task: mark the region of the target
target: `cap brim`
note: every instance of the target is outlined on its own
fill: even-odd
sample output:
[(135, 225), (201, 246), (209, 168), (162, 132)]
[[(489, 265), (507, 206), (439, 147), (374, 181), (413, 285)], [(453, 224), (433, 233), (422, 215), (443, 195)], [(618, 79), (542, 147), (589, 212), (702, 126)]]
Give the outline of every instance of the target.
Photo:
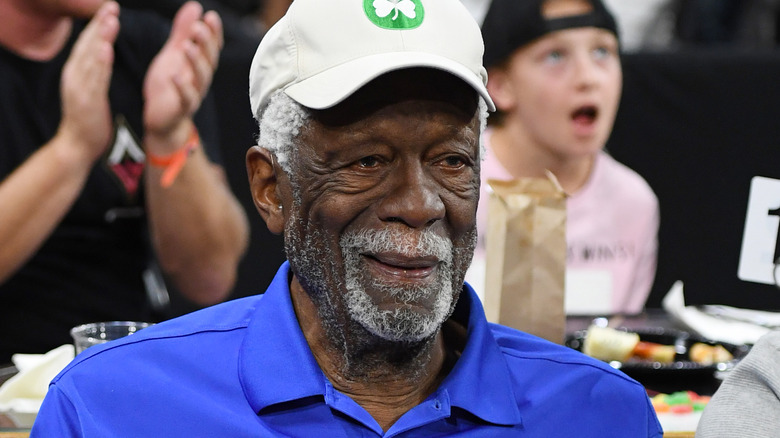
[[(342, 101), (372, 80), (388, 72), (406, 68), (418, 67), (438, 69), (449, 73), (459, 78), (475, 89), (486, 102), (489, 109), (495, 112), (495, 106), (491, 99), (483, 82), (482, 76), (461, 64), (446, 58), (422, 52), (394, 52), (366, 56), (338, 65), (285, 88), (285, 93), (303, 106), (315, 109), (322, 109), (331, 107)], [(483, 70), (482, 74), (486, 79), (486, 74)]]

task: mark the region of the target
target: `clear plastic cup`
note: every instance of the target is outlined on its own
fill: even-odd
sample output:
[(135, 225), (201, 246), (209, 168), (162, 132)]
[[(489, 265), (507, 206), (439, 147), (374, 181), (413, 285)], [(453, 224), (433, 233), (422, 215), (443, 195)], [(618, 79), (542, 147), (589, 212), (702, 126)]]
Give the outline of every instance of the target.
[(133, 334), (138, 331), (151, 325), (153, 323), (130, 321), (108, 321), (85, 324), (72, 328), (70, 332), (74, 342), (76, 355), (91, 346), (101, 344)]

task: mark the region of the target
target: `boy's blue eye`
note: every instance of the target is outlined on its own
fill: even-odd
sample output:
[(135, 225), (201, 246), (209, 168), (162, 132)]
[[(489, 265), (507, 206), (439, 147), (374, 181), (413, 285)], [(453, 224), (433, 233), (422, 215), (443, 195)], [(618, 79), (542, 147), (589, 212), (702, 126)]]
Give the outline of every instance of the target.
[(562, 52), (555, 50), (557, 51), (552, 51), (547, 54), (546, 59), (547, 61), (552, 62), (557, 62), (561, 60), (563, 56)]
[(614, 52), (613, 50), (608, 47), (599, 47), (592, 51), (593, 52), (596, 58), (600, 59), (609, 58)]

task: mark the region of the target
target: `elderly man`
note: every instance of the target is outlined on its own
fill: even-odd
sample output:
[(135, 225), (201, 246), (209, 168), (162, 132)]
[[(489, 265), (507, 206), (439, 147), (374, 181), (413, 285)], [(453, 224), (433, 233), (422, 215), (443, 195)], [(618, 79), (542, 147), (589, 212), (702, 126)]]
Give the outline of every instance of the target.
[(394, 436), (661, 437), (661, 431), (643, 387), (620, 372), (577, 352), (502, 326), (488, 324), (474, 290), (462, 283), (475, 243), (475, 213), (479, 194), (480, 132), (491, 102), (485, 88), (480, 30), (458, 0), (351, 1), (296, 0), (259, 46), (250, 75), (250, 98), (260, 125), (260, 145), (247, 153), (247, 167), (255, 204), (271, 231), (284, 233), (288, 259), (265, 294), (225, 303), (149, 328), (121, 340), (87, 350), (54, 379), (32, 432), (32, 436), (116, 436), (345, 437)]

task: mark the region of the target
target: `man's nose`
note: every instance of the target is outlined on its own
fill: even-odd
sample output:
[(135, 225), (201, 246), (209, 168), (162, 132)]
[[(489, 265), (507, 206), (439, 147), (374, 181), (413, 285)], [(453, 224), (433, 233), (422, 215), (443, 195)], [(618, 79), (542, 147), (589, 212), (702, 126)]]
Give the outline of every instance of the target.
[(427, 171), (422, 163), (416, 163), (412, 165), (407, 165), (393, 173), (391, 177), (392, 188), (381, 202), (378, 213), (382, 221), (401, 222), (415, 229), (423, 228), (445, 217), (446, 211), (440, 192), (441, 187)]

